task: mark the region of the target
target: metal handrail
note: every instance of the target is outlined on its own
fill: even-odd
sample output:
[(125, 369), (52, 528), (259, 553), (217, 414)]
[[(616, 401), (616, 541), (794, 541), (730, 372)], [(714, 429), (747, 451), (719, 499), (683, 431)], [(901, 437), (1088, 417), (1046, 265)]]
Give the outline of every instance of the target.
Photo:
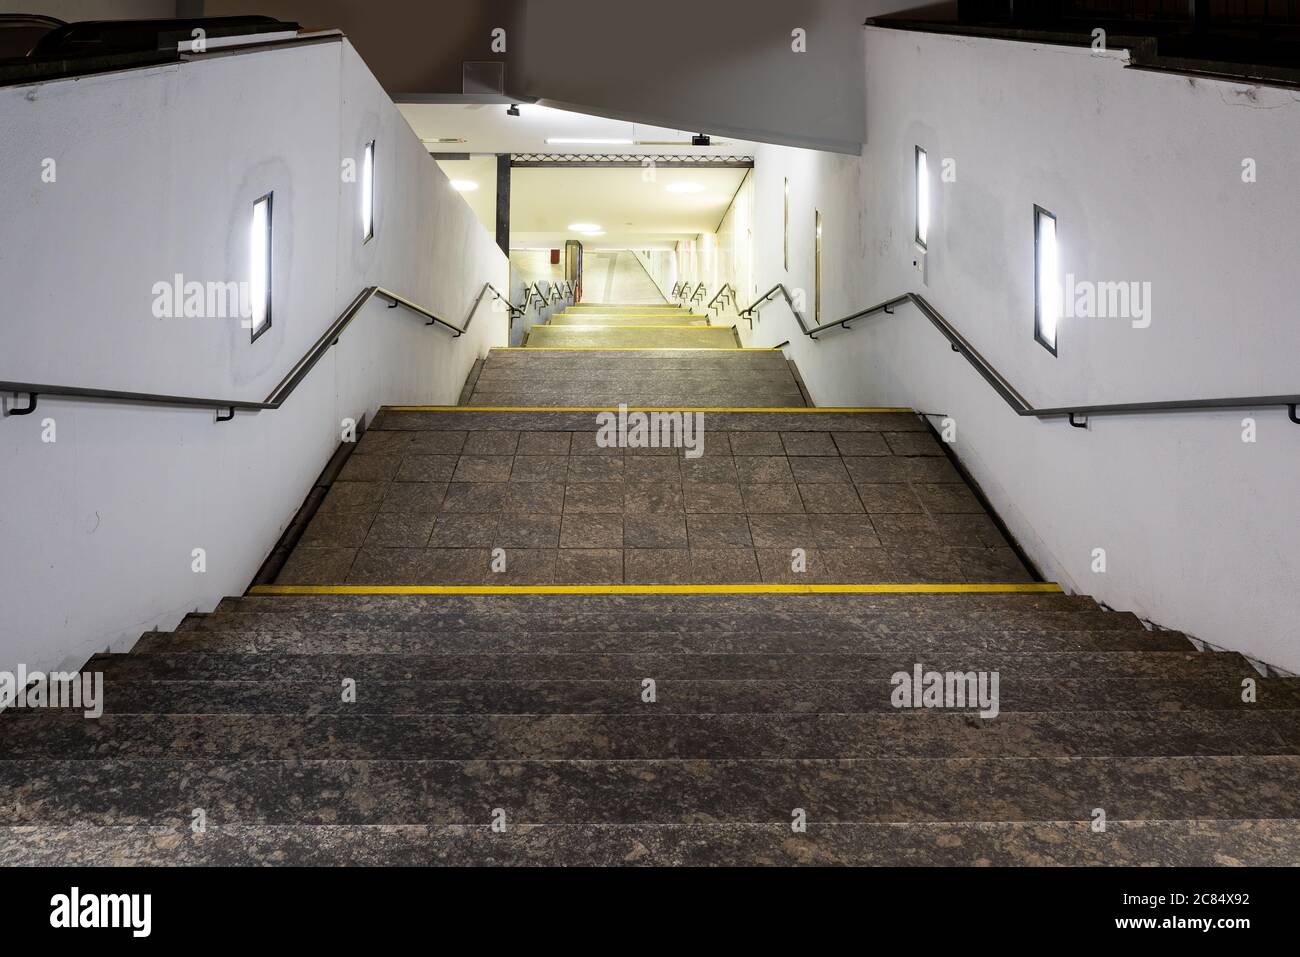
[[(558, 284), (550, 280), (538, 280), (524, 287), (524, 298), (520, 307), (515, 307), (522, 316), (531, 303), (539, 314), (546, 305), (554, 304), (562, 301), (567, 298), (572, 299), (576, 294), (576, 288), (572, 281), (566, 281), (562, 284)], [(538, 285), (540, 281), (548, 281), (548, 291), (544, 294)]]
[[(724, 282), (724, 284), (706, 305), (705, 309), (713, 309), (715, 303), (720, 297), (724, 297), (724, 301), (729, 300), (733, 306), (737, 304), (736, 296), (735, 295), (736, 291), (729, 282)], [(722, 306), (716, 307), (720, 310)]]
[(1300, 424), (1300, 395), (1248, 396), (1185, 400), (1163, 400), (1144, 402), (1063, 406), (1044, 408), (1033, 407), (960, 332), (920, 295), (908, 293), (858, 311), (839, 319), (810, 328), (806, 324), (783, 283), (779, 283), (739, 314), (752, 324), (756, 311), (779, 293), (785, 299), (803, 334), (814, 340), (818, 339), (817, 334), (840, 327), (848, 329), (852, 321), (883, 313), (892, 315), (896, 306), (911, 302), (949, 342), (952, 350), (961, 354), (1018, 415), (1037, 418), (1068, 417), (1071, 426), (1086, 428), (1086, 417), (1096, 415), (1191, 411), (1212, 409), (1286, 407), (1291, 421)]
[(231, 421), (236, 410), (249, 411), (276, 410), (283, 404), (330, 348), (336, 345), (341, 334), (373, 297), (388, 300), (390, 309), (401, 306), (428, 319), (426, 326), (441, 325), (452, 331), (454, 339), (467, 332), (482, 298), (489, 292), (508, 307), (512, 314), (517, 310), (490, 282), (486, 282), (472, 303), (463, 325), (458, 326), (404, 297), (378, 286), (364, 288), (263, 401), (235, 400), (88, 388), (46, 384), (0, 381), (0, 391), (28, 396), (26, 408), (9, 410), (9, 415), (28, 415), (35, 411), (39, 396), (59, 396), (107, 400), (130, 403), (217, 409), (217, 422)]
[(674, 298), (683, 299), (688, 302), (694, 303), (708, 293), (705, 284), (701, 281), (692, 293), (689, 281), (681, 284), (680, 289), (674, 286)]

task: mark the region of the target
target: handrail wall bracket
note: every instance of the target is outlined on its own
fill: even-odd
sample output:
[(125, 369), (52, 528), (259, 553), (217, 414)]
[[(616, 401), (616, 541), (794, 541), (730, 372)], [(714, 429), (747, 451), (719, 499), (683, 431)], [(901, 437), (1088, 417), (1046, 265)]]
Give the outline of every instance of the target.
[[(22, 408), (10, 408), (7, 415), (12, 416), (23, 416), (32, 414), (37, 408), (39, 394), (35, 392), (29, 392), (27, 395), (27, 405)], [(16, 392), (15, 397), (20, 394), (22, 392)]]

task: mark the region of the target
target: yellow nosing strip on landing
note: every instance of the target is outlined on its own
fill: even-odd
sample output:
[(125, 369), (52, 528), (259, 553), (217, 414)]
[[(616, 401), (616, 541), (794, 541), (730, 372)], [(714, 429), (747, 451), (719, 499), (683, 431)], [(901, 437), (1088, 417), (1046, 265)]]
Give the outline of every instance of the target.
[(711, 595), (742, 594), (960, 594), (1033, 593), (1059, 593), (1063, 590), (1055, 583), (991, 583), (957, 584), (883, 583), (879, 584), (695, 584), (673, 585), (547, 585), (525, 586), (389, 585), (263, 585), (250, 588), (249, 595), (608, 595)]
[(723, 332), (729, 332), (735, 327), (727, 326), (685, 325), (634, 325), (604, 326), (596, 324), (576, 324), (548, 325), (544, 324), (531, 326), (529, 331), (533, 332), (542, 329), (563, 329), (576, 332), (595, 331), (603, 331), (611, 329), (626, 330), (639, 330), (643, 329)]
[(666, 352), (687, 352), (702, 351), (715, 352), (738, 351), (765, 351), (780, 352), (780, 349), (772, 347), (733, 347), (727, 346), (707, 347), (564, 347), (523, 346), (519, 347), (492, 347), (489, 351), (527, 351), (531, 352), (552, 351), (643, 351)]
[[(858, 408), (836, 407), (711, 407), (665, 406), (655, 407), (627, 406), (625, 411), (654, 412), (770, 413), (914, 413), (914, 409), (901, 407), (868, 407)], [(606, 406), (600, 407), (525, 407), (503, 406), (470, 407), (462, 406), (382, 406), (381, 410), (393, 411), (482, 412), (616, 412), (625, 407)]]
[(583, 320), (604, 319), (689, 319), (703, 321), (707, 320), (708, 316), (683, 315), (679, 316), (657, 316), (652, 312), (633, 312), (623, 313), (605, 312), (557, 312), (550, 319), (579, 319)]

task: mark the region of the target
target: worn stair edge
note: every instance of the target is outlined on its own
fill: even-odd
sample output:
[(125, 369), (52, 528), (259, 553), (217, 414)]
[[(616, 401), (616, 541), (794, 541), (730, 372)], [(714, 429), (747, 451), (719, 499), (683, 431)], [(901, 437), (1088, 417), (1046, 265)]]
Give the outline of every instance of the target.
[[(716, 714), (845, 714), (890, 713), (901, 709), (894, 704), (895, 684), (887, 678), (840, 680), (821, 678), (798, 680), (706, 679), (647, 676), (655, 682), (655, 702), (643, 699), (645, 677), (613, 679), (486, 678), (372, 680), (361, 686), (355, 675), (340, 672), (325, 679), (250, 681), (227, 678), (196, 680), (111, 679), (104, 682), (100, 706), (108, 714), (292, 714), (632, 714), (691, 715)], [(1238, 678), (1023, 678), (1004, 667), (999, 674), (996, 701), (986, 693), (989, 685), (961, 684), (962, 699), (941, 708), (956, 713), (1046, 713), (1151, 710), (1169, 711), (1300, 710), (1300, 679), (1253, 677), (1248, 701)], [(355, 697), (344, 700), (339, 688), (347, 680), (357, 682)]]
[(1300, 755), (1207, 757), (918, 758), (803, 760), (465, 760), (247, 761), (223, 764), (167, 759), (56, 762), (0, 761), (0, 824), (67, 823), (179, 823), (190, 820), (193, 807), (207, 808), (211, 823), (330, 824), (489, 824), (497, 807), (518, 824), (683, 824), (697, 821), (788, 822), (793, 808), (804, 808), (810, 821), (849, 823), (1091, 821), (1095, 807), (1120, 820), (1206, 820), (1300, 819)]
[(540, 761), (936, 759), (1300, 755), (1300, 713), (1275, 711), (1003, 713), (996, 719), (934, 711), (853, 715), (699, 715), (677, 716), (578, 715), (451, 716), (425, 715), (107, 715), (92, 721), (79, 716), (31, 711), (7, 714), (0, 724), (0, 761), (188, 759), (214, 761), (295, 760), (505, 760)]
[(780, 824), (705, 824), (650, 826), (523, 826), (498, 834), (489, 826), (211, 826), (198, 836), (188, 827), (21, 827), (0, 829), (0, 853), (10, 865), (115, 866), (558, 866), (866, 866), (1294, 866), (1300, 841), (1300, 821), (1128, 822), (1111, 820), (1100, 835), (1082, 823), (845, 825), (810, 823), (802, 834)]
[[(486, 679), (501, 680), (536, 680), (641, 678), (647, 675), (676, 678), (753, 680), (882, 679), (914, 666), (917, 656), (900, 650), (887, 653), (816, 653), (664, 654), (629, 652), (609, 654), (535, 654), (531, 653), (425, 654), (398, 657), (326, 653), (313, 655), (265, 654), (213, 651), (202, 655), (103, 653), (90, 658), (82, 671), (103, 673), (106, 679), (179, 680), (308, 681), (347, 675), (369, 681)], [(1170, 651), (965, 653), (943, 648), (925, 660), (925, 668), (940, 671), (988, 671), (1002, 669), (1023, 677), (1111, 679), (1259, 677), (1257, 670), (1239, 653)]]

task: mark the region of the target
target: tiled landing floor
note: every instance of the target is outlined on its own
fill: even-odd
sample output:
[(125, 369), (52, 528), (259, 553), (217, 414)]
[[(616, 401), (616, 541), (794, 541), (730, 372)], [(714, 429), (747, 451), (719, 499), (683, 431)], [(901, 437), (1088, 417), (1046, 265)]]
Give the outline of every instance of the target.
[[(384, 412), (361, 441), (277, 579), (280, 584), (469, 584), (473, 585), (719, 583), (1021, 582), (1031, 577), (932, 436), (913, 414), (706, 414), (704, 455), (688, 460), (679, 449), (598, 449), (593, 413)], [(505, 570), (493, 571), (493, 550), (504, 549)]]

